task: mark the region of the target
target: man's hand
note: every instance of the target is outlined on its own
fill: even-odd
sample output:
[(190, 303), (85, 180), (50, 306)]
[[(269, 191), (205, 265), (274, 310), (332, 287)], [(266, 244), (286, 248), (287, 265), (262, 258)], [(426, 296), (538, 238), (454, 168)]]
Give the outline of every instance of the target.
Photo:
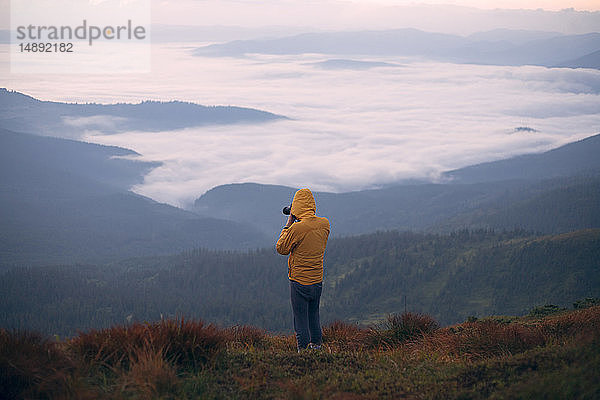
[(286, 227), (290, 227), (295, 221), (295, 220), (294, 216), (290, 213), (290, 215), (288, 217), (287, 224), (286, 222)]

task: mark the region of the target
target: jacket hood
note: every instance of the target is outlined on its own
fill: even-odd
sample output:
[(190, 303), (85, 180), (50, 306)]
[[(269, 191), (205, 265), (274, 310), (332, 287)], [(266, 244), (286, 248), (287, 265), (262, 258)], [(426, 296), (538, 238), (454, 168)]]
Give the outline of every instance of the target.
[(316, 212), (316, 206), (314, 198), (312, 192), (308, 188), (304, 188), (297, 191), (294, 196), (292, 203), (291, 212), (294, 216), (300, 219), (311, 216), (314, 216)]

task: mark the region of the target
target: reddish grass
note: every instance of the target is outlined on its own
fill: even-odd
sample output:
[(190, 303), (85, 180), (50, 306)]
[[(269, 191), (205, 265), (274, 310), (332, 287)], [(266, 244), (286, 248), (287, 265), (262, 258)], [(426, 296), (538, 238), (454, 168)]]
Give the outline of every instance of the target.
[(422, 339), (425, 335), (429, 335), (439, 329), (439, 325), (430, 315), (407, 312), (402, 314), (392, 314), (387, 317), (386, 321), (379, 325), (371, 327), (368, 337), (370, 346), (382, 348), (392, 348), (407, 342)]
[(121, 380), (123, 385), (124, 391), (137, 394), (143, 398), (159, 398), (173, 392), (177, 385), (177, 376), (175, 368), (171, 362), (166, 358), (166, 352), (164, 348), (154, 349), (148, 342), (148, 345), (137, 349), (130, 354), (131, 365), (129, 370), (122, 374)]
[(562, 342), (566, 340), (572, 340), (589, 343), (591, 341), (600, 339), (600, 306), (594, 306), (589, 308), (577, 310), (568, 313), (550, 316), (546, 318), (541, 326), (541, 328), (547, 340)]
[(132, 362), (131, 355), (142, 349), (151, 349), (155, 351), (161, 350), (167, 359), (179, 366), (185, 367), (196, 368), (202, 365), (218, 352), (224, 348), (227, 342), (232, 341), (231, 333), (224, 329), (220, 329), (211, 324), (205, 324), (201, 321), (186, 320), (182, 319), (175, 320), (162, 320), (158, 322), (141, 324), (137, 323), (127, 326), (117, 326), (102, 330), (93, 330), (87, 333), (81, 333), (75, 338), (70, 341), (70, 348), (87, 363), (109, 367), (129, 368)]
[(534, 326), (526, 326), (519, 324), (504, 324), (494, 321), (479, 321), (464, 324), (457, 328), (454, 335), (452, 352), (472, 359), (491, 357), (518, 353), (545, 344), (545, 339), (543, 334), (539, 328)]
[[(177, 374), (205, 368), (207, 362), (224, 349), (256, 349), (276, 352), (295, 350), (295, 338), (291, 336), (273, 336), (260, 329), (249, 326), (240, 326), (224, 329), (203, 322), (178, 319), (143, 324), (139, 323), (83, 333), (67, 342), (56, 343), (33, 333), (0, 331), (0, 399), (27, 398), (94, 398), (93, 390), (104, 393), (115, 389), (127, 398), (167, 398), (177, 391), (181, 380)], [(398, 351), (408, 357), (433, 357), (450, 362), (457, 360), (473, 361), (518, 353), (541, 346), (568, 343), (597, 343), (600, 339), (600, 305), (540, 319), (523, 318), (510, 323), (486, 320), (465, 323), (441, 329), (430, 316), (417, 314), (390, 315), (384, 324), (366, 329), (338, 321), (322, 328), (325, 347), (334, 352), (355, 351)], [(255, 368), (245, 374), (233, 377), (243, 389), (258, 391), (269, 384), (268, 368)], [(302, 398), (308, 393), (295, 386), (301, 383), (290, 379), (280, 384), (280, 389), (290, 397)], [(337, 393), (338, 398), (364, 398), (355, 394)], [(103, 376), (107, 383), (97, 381), (98, 387), (89, 383), (98, 376)]]
[(526, 317), (520, 322), (515, 322), (508, 324), (490, 320), (468, 322), (450, 327), (440, 329), (429, 334), (424, 335), (421, 340), (408, 344), (408, 350), (437, 355), (450, 360), (458, 358), (469, 360), (475, 360), (519, 353), (550, 343), (563, 343), (567, 341), (585, 342), (589, 343), (595, 340), (600, 340), (600, 305), (589, 308), (551, 316), (538, 320), (532, 320)]
[(359, 350), (367, 346), (368, 342), (367, 340), (369, 332), (367, 330), (361, 329), (357, 326), (340, 321), (336, 321), (329, 325), (324, 327), (323, 328), (323, 343), (333, 351), (350, 351)]
[(60, 348), (57, 344), (36, 333), (29, 332), (9, 331), (0, 328), (0, 398), (5, 399), (30, 398), (62, 398), (71, 393), (73, 385), (73, 374), (75, 370), (75, 365)]
[(265, 330), (251, 326), (243, 325), (237, 325), (239, 326), (234, 326), (228, 329), (233, 347), (251, 348), (250, 347), (263, 349), (267, 348), (269, 344), (269, 337)]

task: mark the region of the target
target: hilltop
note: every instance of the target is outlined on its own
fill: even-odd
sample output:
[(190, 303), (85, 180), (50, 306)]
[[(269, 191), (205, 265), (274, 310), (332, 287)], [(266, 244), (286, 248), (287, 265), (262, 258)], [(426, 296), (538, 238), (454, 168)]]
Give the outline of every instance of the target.
[(429, 316), (417, 314), (390, 315), (385, 323), (364, 329), (340, 321), (323, 327), (324, 345), (322, 350), (296, 353), (294, 336), (273, 336), (250, 326), (226, 328), (180, 319), (113, 327), (99, 331), (84, 332), (69, 340), (56, 342), (30, 332), (11, 332), (0, 329), (0, 397), (5, 398), (101, 398), (128, 399), (133, 398), (192, 399), (196, 398), (245, 399), (315, 398), (326, 399), (423, 399), (550, 398), (586, 399), (599, 398), (600, 386), (596, 373), (600, 367), (600, 306), (592, 299), (575, 304), (576, 310), (564, 311), (551, 307), (535, 310), (526, 317), (491, 317), (442, 328)]
[(6, 130), (67, 138), (81, 138), (88, 131), (98, 131), (108, 134), (129, 131), (144, 131), (153, 132), (174, 130), (197, 126), (245, 123), (262, 123), (284, 118), (285, 117), (261, 110), (234, 106), (208, 106), (182, 101), (156, 101), (148, 100), (137, 103), (120, 103), (110, 104), (88, 103), (72, 103), (41, 100), (20, 92), (0, 88), (0, 126)]

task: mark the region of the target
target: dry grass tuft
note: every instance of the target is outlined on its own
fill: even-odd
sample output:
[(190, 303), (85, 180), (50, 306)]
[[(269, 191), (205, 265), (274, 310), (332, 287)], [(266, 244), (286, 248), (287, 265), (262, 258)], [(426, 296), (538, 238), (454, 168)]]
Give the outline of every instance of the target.
[(335, 352), (344, 351), (353, 351), (363, 349), (367, 344), (368, 331), (361, 329), (357, 326), (340, 321), (336, 321), (327, 326), (323, 327), (323, 342), (330, 350)]
[(231, 336), (230, 347), (237, 348), (252, 348), (265, 349), (270, 345), (269, 338), (265, 330), (251, 326), (243, 325), (239, 325), (229, 328), (229, 332)]
[(447, 359), (454, 359), (459, 358), (469, 360), (473, 360), (515, 354), (546, 344), (546, 338), (539, 326), (528, 326), (516, 323), (506, 324), (495, 321), (479, 321), (465, 323), (452, 327), (440, 329), (430, 335), (424, 337), (419, 346), (419, 351), (435, 353)]
[(173, 320), (162, 320), (157, 322), (141, 324), (137, 323), (127, 326), (117, 326), (102, 330), (93, 330), (87, 333), (81, 333), (75, 338), (71, 340), (70, 345), (74, 352), (78, 355), (87, 363), (93, 364), (110, 368), (121, 368), (128, 369), (132, 362), (131, 355), (136, 353), (140, 349), (149, 348), (155, 351), (164, 350), (166, 358), (173, 361), (176, 365), (184, 367), (197, 368), (205, 363), (213, 356), (225, 347), (226, 343), (232, 340), (231, 333), (227, 330), (218, 328), (211, 324), (205, 324), (201, 321), (186, 320), (182, 319)]
[(407, 342), (419, 340), (439, 329), (439, 324), (429, 315), (408, 312), (401, 314), (392, 314), (387, 317), (386, 321), (379, 325), (374, 326), (370, 328), (369, 337), (369, 342), (371, 346), (382, 348), (392, 348)]
[(588, 308), (576, 310), (565, 314), (551, 316), (546, 318), (541, 326), (541, 328), (547, 340), (552, 341), (564, 342), (566, 340), (575, 340), (579, 342), (589, 343), (591, 341), (600, 339), (600, 306), (594, 306)]
[(11, 332), (0, 328), (0, 398), (5, 399), (30, 398), (62, 398), (73, 392), (75, 365), (69, 357), (60, 349), (58, 344), (36, 333), (15, 331)]
[(145, 346), (134, 350), (130, 355), (131, 364), (130, 369), (121, 375), (124, 391), (138, 394), (143, 398), (159, 398), (173, 392), (177, 385), (177, 376), (175, 368), (171, 362), (166, 357), (167, 349), (163, 348), (155, 349), (149, 343)]
[[(223, 329), (200, 321), (164, 320), (153, 323), (137, 324), (84, 333), (67, 342), (55, 343), (33, 333), (8, 332), (0, 328), (0, 398), (78, 398), (136, 398), (145, 399), (194, 398), (218, 398), (220, 394), (228, 394), (233, 398), (299, 398), (374, 399), (390, 394), (385, 387), (403, 388), (408, 385), (406, 397), (417, 393), (428, 396), (411, 385), (414, 377), (433, 392), (455, 390), (467, 395), (482, 381), (488, 390), (496, 389), (497, 381), (525, 365), (545, 365), (546, 382), (557, 382), (558, 393), (569, 399), (572, 387), (569, 379), (576, 379), (582, 388), (596, 381), (592, 371), (599, 360), (597, 351), (592, 351), (589, 359), (573, 367), (565, 367), (569, 378), (561, 381), (551, 369), (567, 360), (580, 360), (600, 343), (600, 305), (588, 308), (537, 318), (485, 319), (442, 328), (430, 316), (410, 313), (389, 316), (384, 323), (366, 329), (339, 321), (323, 327), (324, 345), (331, 352), (307, 352), (297, 355), (294, 335), (271, 335), (256, 327), (240, 326)], [(449, 370), (460, 370), (461, 388), (443, 380)], [(361, 389), (374, 380), (378, 382), (366, 393)], [(351, 384), (341, 387), (339, 383), (350, 380)]]

